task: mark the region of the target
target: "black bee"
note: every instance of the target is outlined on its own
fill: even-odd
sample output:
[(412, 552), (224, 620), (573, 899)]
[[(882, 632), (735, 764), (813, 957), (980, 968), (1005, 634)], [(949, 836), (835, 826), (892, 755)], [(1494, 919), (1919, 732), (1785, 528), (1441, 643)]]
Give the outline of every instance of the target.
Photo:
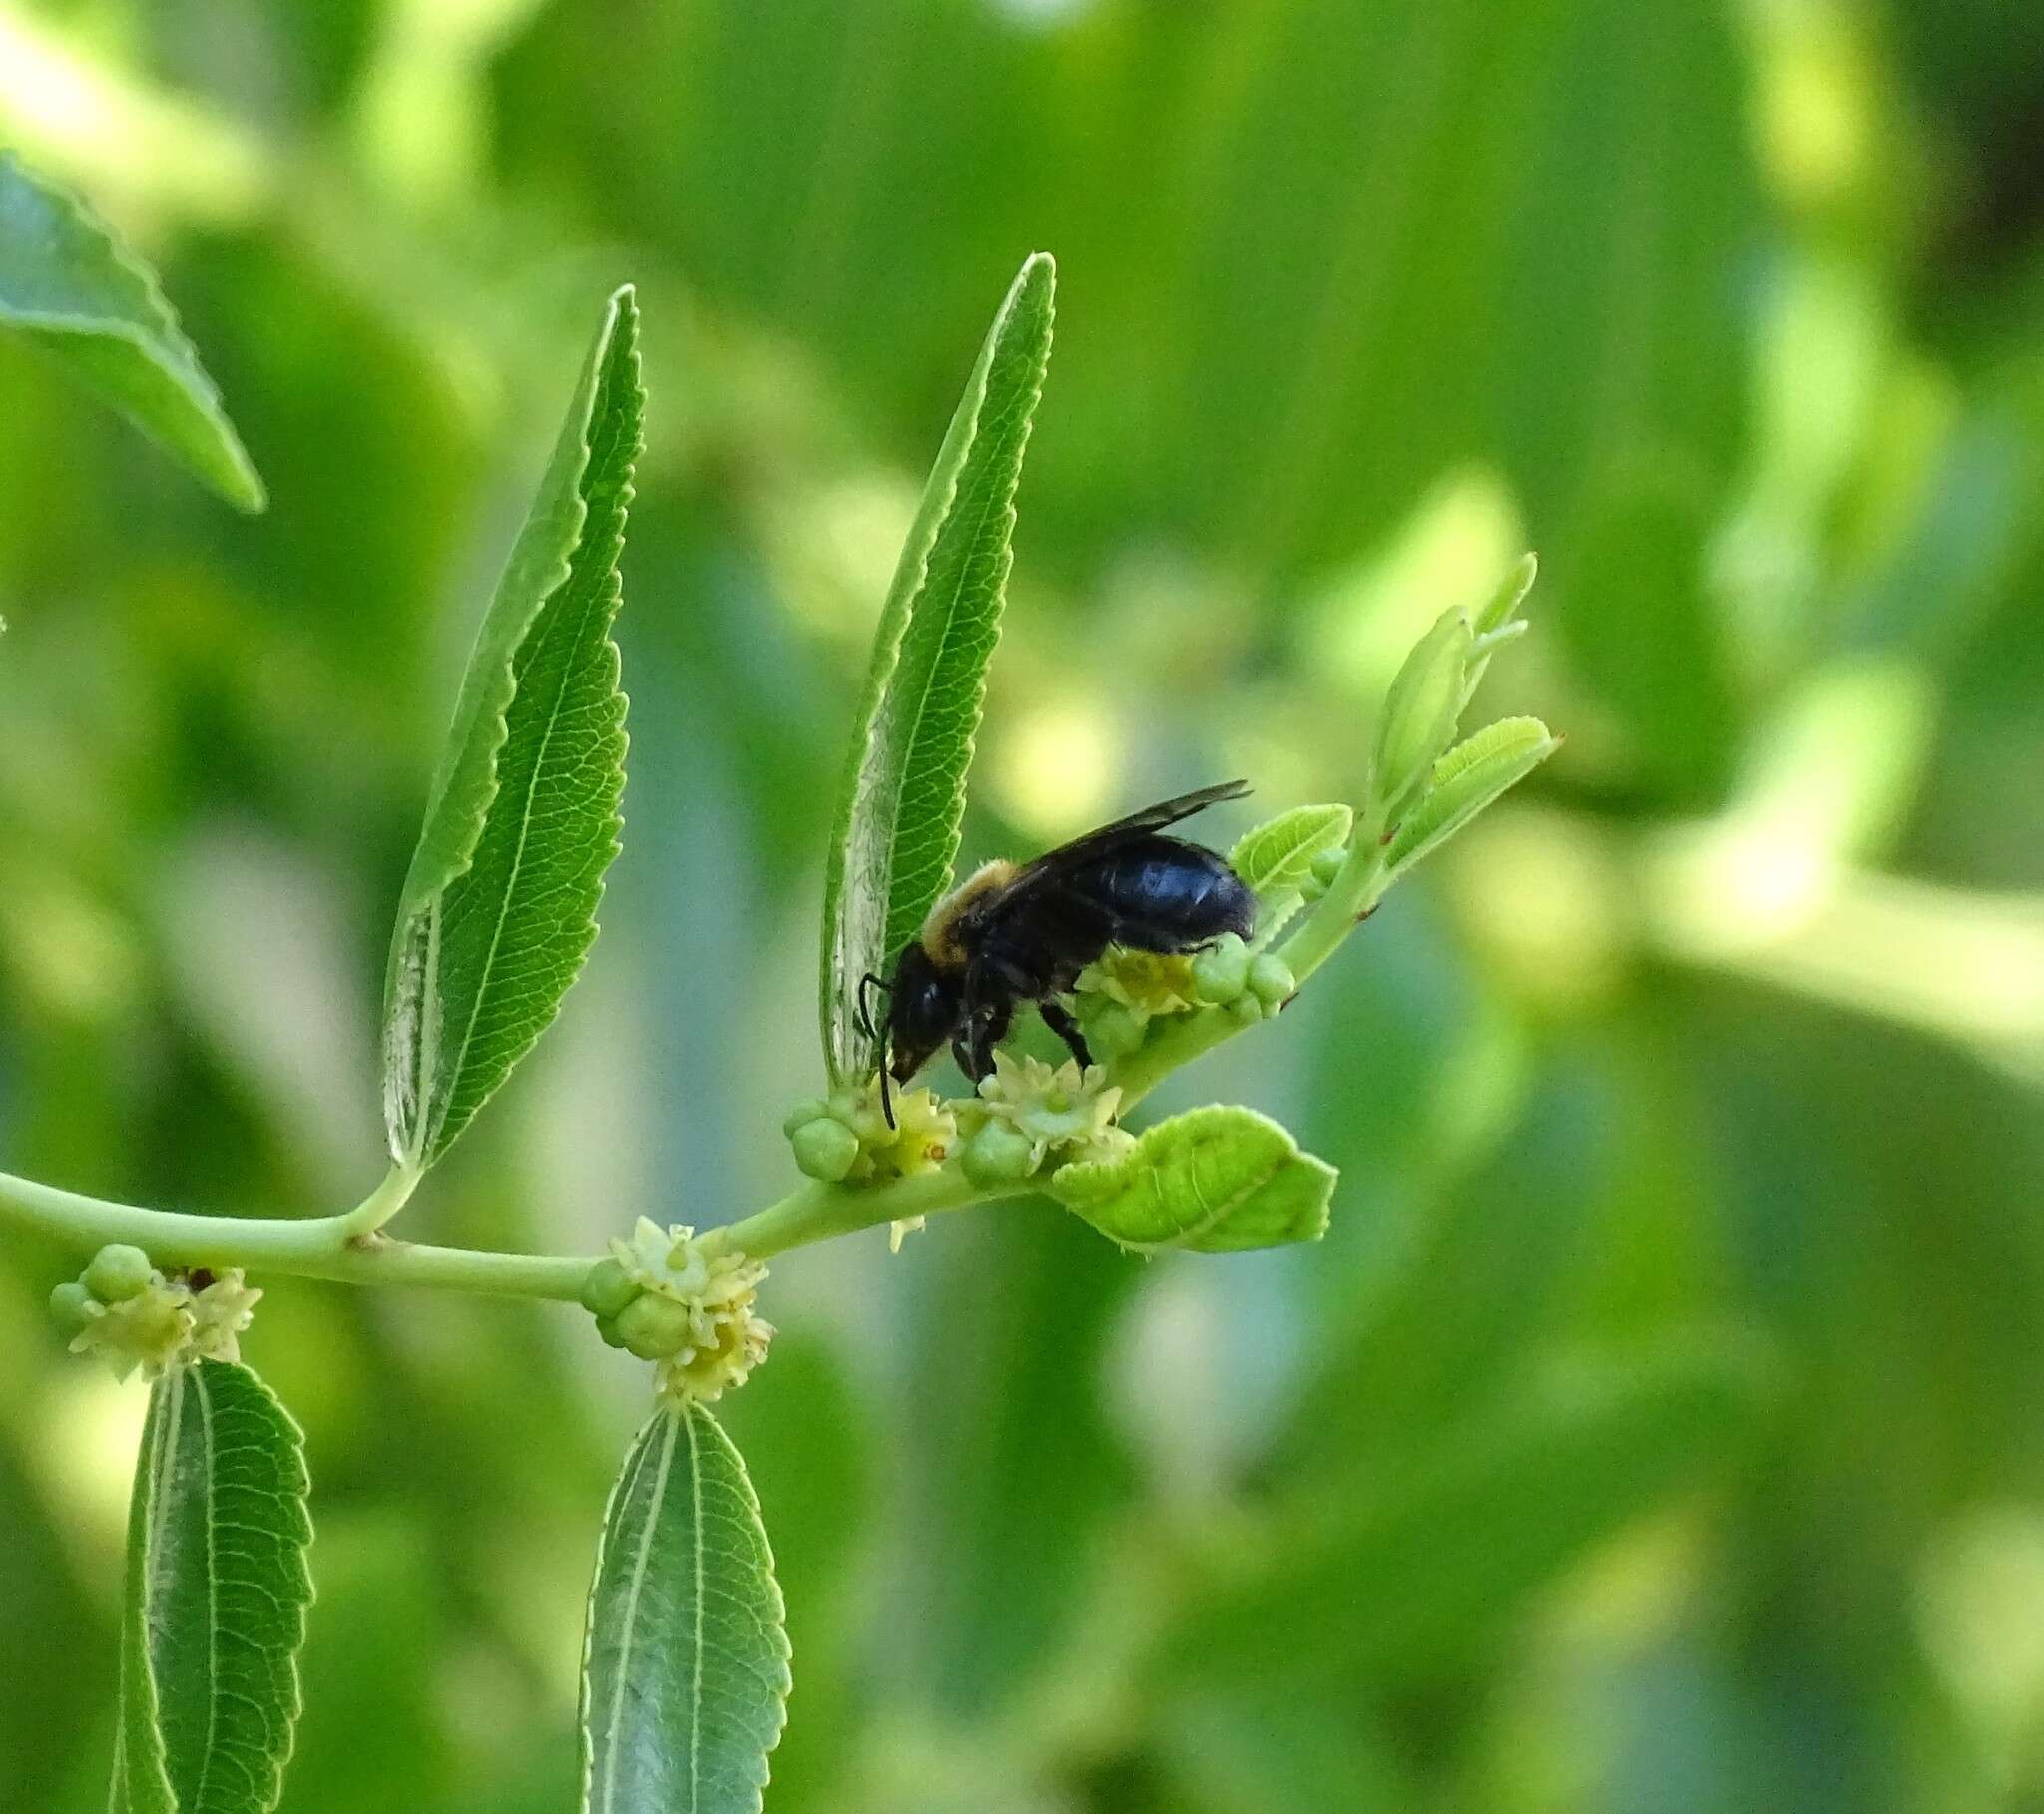
[[(1084, 1067), (1092, 1059), (1070, 1012), (1056, 1000), (1110, 943), (1158, 953), (1192, 952), (1231, 931), (1247, 938), (1253, 930), (1257, 901), (1220, 854), (1160, 831), (1211, 804), (1244, 796), (1250, 785), (1240, 779), (1173, 798), (1088, 833), (1022, 866), (999, 860), (982, 866), (934, 906), (917, 938), (898, 954), (890, 981), (868, 973), (860, 984), (860, 1025), (876, 1047), (888, 1120), (887, 1078), (905, 1085), (947, 1040), (966, 1076), (977, 1081), (991, 1069), (992, 1049), (1006, 1034), (1017, 1006), (1031, 1001)], [(877, 987), (889, 996), (883, 1034), (867, 1007), (866, 992)]]

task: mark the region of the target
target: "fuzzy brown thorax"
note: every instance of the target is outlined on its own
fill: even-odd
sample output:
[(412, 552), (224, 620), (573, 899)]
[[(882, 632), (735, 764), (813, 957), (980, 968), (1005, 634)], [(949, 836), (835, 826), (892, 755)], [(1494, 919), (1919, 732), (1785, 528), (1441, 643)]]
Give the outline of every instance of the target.
[(933, 906), (919, 934), (919, 943), (940, 971), (953, 971), (966, 965), (968, 955), (958, 934), (959, 922), (965, 910), (977, 900), (1007, 885), (1019, 871), (1016, 863), (999, 859), (983, 864)]

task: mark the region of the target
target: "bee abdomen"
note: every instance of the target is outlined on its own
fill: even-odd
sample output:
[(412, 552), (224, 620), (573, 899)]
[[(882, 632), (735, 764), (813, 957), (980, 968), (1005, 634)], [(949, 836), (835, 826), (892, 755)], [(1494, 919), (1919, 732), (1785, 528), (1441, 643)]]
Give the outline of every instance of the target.
[(1113, 942), (1166, 953), (1194, 948), (1231, 931), (1248, 938), (1255, 925), (1256, 897), (1221, 856), (1200, 846), (1170, 838), (1152, 837), (1132, 843), (1072, 878), (1073, 885), (1114, 918)]

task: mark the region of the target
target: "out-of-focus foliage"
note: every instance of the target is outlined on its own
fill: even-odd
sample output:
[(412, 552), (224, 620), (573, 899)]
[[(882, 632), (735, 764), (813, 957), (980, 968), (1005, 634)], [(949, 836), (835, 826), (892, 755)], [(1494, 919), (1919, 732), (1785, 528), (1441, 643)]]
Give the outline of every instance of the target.
[[(604, 293), (639, 284), (650, 406), (621, 621), (633, 761), (603, 937), (557, 1033), (437, 1174), (420, 1234), (592, 1250), (638, 1215), (714, 1224), (785, 1185), (781, 1110), (818, 1086), (808, 994), (826, 821), (872, 620), (990, 302), (1030, 248), (1059, 256), (1060, 347), (1033, 441), (965, 853), (1031, 847), (1184, 784), (1249, 772), (1262, 810), (1360, 794), (1376, 698), (1417, 634), (1537, 546), (1542, 629), (1488, 685), (1484, 716), (1537, 710), (1568, 746), (1392, 898), (1295, 1009), (1160, 1095), (1263, 1105), (1343, 1171), (1325, 1243), (1276, 1255), (1128, 1257), (1039, 1201), (789, 1256), (766, 1287), (783, 1344), (729, 1408), (780, 1555), (797, 1683), (769, 1810), (1202, 1814), (1225, 1809), (2003, 1809), (2044, 1798), (2044, 213), (2037, 185), (2044, 23), (2025, 5), (1837, 0), (468, 0), (226, 9), (190, 0), (0, 0), (0, 143), (84, 194), (157, 261), (272, 495), (259, 521), (218, 504), (18, 337), (0, 349), (0, 1146), (10, 1170), (176, 1206), (335, 1210), (381, 1170), (373, 1027), (385, 937), (462, 659)], [(570, 1313), (276, 1283), (246, 1349), (306, 1426), (320, 1574), (288, 1808), (518, 1814), (573, 1805), (579, 1623), (607, 1477), (642, 1414), (644, 1381)], [(0, 1760), (23, 1807), (100, 1809), (115, 1713), (122, 1517), (143, 1398), (65, 1359), (38, 1306), (81, 1255), (0, 1253)]]

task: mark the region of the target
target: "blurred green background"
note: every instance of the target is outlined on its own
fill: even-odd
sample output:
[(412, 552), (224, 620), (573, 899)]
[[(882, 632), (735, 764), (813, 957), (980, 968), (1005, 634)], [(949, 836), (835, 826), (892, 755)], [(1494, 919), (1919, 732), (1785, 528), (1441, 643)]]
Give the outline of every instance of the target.
[[(790, 1595), (797, 1687), (769, 1814), (1276, 1814), (1279, 1810), (2044, 1809), (2044, 14), (2012, 0), (0, 0), (0, 141), (90, 196), (158, 262), (273, 493), (269, 516), (240, 520), (21, 344), (0, 355), (0, 1152), (9, 1168), (103, 1195), (248, 1213), (343, 1208), (381, 1171), (371, 1041), (388, 922), (462, 656), (608, 288), (639, 283), (652, 402), (621, 629), (634, 711), (627, 836), (593, 963), (554, 1034), (408, 1212), (419, 1237), (588, 1250), (636, 1216), (715, 1224), (786, 1187), (781, 1109), (818, 1081), (811, 990), (820, 850), (865, 640), (927, 462), (996, 300), (1030, 248), (1061, 259), (1059, 340), (1036, 434), (966, 852), (1031, 848), (1175, 787), (1248, 772), (1265, 809), (1356, 791), (1372, 702), (1412, 634), (1536, 546), (1535, 630), (1488, 682), (1480, 711), (1535, 710), (1570, 737), (1563, 755), (1389, 903), (1286, 1019), (1173, 1082), (1174, 1099), (1254, 1102), (1344, 1170), (1332, 1235), (1315, 1250), (1141, 1265), (1038, 1202), (955, 1219), (889, 1255), (877, 1234), (775, 1264), (776, 1351), (727, 1419), (751, 1459)], [(276, 1282), (248, 1348), (309, 1430), (320, 1582), (289, 1814), (567, 1809), (581, 1601), (604, 1490), (646, 1386), (570, 1312)], [(0, 1269), (0, 1799), (29, 1810), (104, 1806), (123, 1502), (144, 1394), (63, 1357), (39, 1304), (78, 1256), (9, 1242)]]

